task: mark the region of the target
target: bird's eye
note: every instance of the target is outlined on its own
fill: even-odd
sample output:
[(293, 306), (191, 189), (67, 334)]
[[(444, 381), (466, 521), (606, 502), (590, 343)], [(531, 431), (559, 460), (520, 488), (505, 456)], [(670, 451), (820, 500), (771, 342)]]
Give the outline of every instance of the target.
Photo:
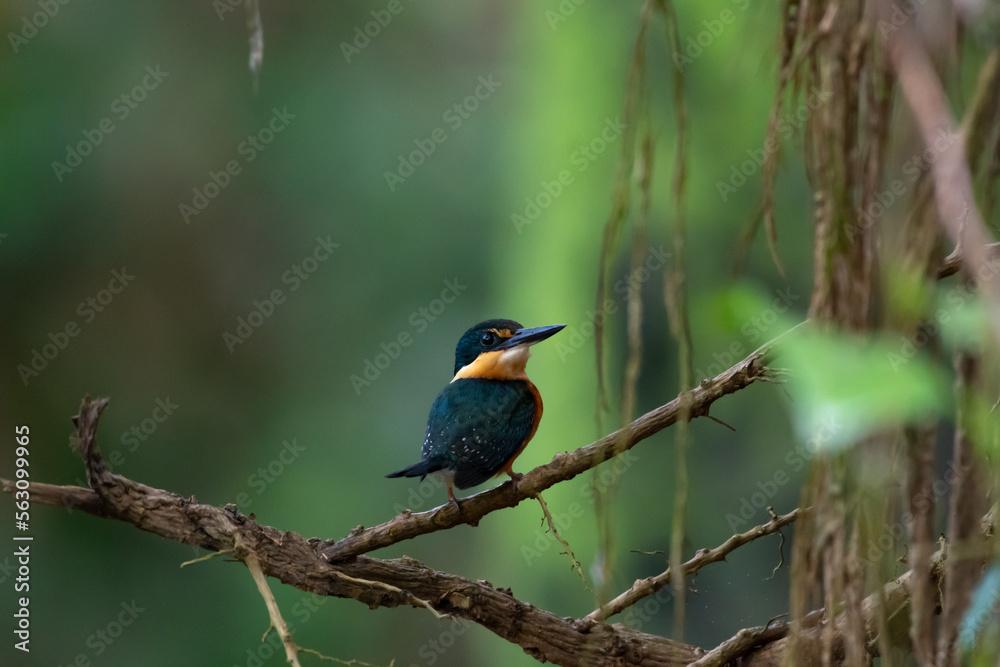
[(481, 344), (486, 347), (491, 346), (496, 342), (496, 334), (492, 332), (484, 332), (481, 337)]

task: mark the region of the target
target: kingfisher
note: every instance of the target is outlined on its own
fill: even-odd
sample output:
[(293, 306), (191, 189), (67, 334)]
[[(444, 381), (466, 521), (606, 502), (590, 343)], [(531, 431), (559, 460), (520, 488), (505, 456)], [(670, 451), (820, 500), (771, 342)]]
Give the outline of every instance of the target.
[(423, 480), (428, 474), (439, 474), (446, 482), (450, 500), (458, 505), (452, 488), (467, 489), (505, 472), (516, 482), (521, 475), (513, 472), (512, 465), (534, 435), (542, 418), (543, 404), (539, 391), (525, 374), (531, 346), (550, 337), (566, 326), (558, 325), (525, 328), (515, 320), (493, 319), (476, 324), (463, 334), (456, 347), (454, 378), (439, 394), (431, 407), (420, 462), (390, 474), (388, 478), (419, 477)]

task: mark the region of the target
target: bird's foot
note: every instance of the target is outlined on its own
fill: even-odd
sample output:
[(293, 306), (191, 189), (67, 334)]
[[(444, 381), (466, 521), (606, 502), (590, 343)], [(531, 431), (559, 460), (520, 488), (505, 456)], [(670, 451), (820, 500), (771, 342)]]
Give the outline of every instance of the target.
[(511, 489), (513, 494), (516, 495), (517, 491), (517, 486), (523, 475), (522, 473), (517, 473), (512, 471), (508, 471), (508, 475), (510, 476), (511, 480)]

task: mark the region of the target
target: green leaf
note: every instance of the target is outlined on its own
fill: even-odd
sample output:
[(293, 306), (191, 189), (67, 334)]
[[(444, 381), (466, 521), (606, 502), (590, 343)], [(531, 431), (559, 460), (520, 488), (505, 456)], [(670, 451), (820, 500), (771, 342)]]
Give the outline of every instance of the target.
[(947, 380), (941, 369), (917, 354), (909, 354), (904, 341), (882, 338), (874, 339), (844, 334), (828, 334), (811, 331), (789, 340), (779, 361), (782, 365), (789, 364), (793, 377), (788, 386), (793, 396), (792, 415), (799, 436), (812, 445), (814, 450), (839, 450), (875, 432), (902, 422), (920, 421), (942, 412), (950, 402)]
[(728, 289), (722, 290), (699, 303), (693, 317), (700, 325), (700, 329), (731, 336), (737, 336), (759, 342), (772, 338), (795, 325), (800, 320), (787, 314), (803, 302), (802, 295), (796, 293), (789, 288), (779, 289), (770, 294), (759, 286), (741, 282)]
[(977, 347), (990, 338), (991, 332), (987, 308), (978, 294), (965, 287), (959, 286), (940, 296), (933, 324), (939, 326), (944, 344), (950, 349)]

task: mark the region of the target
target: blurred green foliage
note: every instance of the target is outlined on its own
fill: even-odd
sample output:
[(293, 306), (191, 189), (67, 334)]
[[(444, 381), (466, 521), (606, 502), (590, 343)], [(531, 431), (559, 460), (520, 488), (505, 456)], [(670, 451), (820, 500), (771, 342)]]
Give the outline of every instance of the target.
[[(110, 396), (99, 443), (115, 472), (213, 504), (235, 503), (265, 524), (327, 539), (390, 519), (398, 505), (425, 510), (447, 499), (443, 491), (382, 476), (417, 459), (428, 407), (451, 375), (454, 344), (468, 325), (491, 317), (514, 318), (528, 326), (565, 323), (568, 329), (536, 349), (529, 370), (545, 399), (545, 420), (517, 467), (523, 471), (594, 439), (595, 370), (592, 333), (597, 258), (620, 146), (616, 130), (639, 3), (541, 2), (262, 3), (264, 58), (256, 96), (249, 71), (246, 14), (239, 2), (17, 2), (0, 7), (8, 50), (0, 61), (0, 271), (5, 371), (0, 388), (0, 439), (8, 444), (18, 423), (31, 427), (31, 479), (62, 484), (83, 483), (82, 467), (66, 443), (82, 395)], [(773, 92), (775, 9), (727, 0), (679, 5), (691, 120), (689, 202), (692, 326), (699, 377), (717, 373), (804, 316), (810, 287), (810, 196), (792, 140), (777, 184), (779, 243), (788, 276), (779, 276), (761, 243), (753, 248), (746, 280), (733, 283), (732, 248), (758, 198), (757, 164)], [(179, 569), (180, 563), (204, 554), (116, 523), (60, 508), (32, 508), (31, 653), (27, 662), (4, 633), (0, 664), (284, 665), (280, 652), (260, 643), (268, 616), (245, 568), (216, 559)], [(738, 432), (701, 419), (692, 426), (689, 550), (714, 544), (767, 518), (758, 496), (782, 512), (796, 507), (803, 466), (788, 463), (796, 445), (782, 388), (762, 384), (721, 401), (712, 411)], [(528, 665), (534, 660), (480, 627), (444, 622), (415, 609), (370, 610), (351, 600), (319, 599), (275, 582), (272, 588), (301, 645), (341, 659), (400, 665)], [(583, 615), (596, 605), (540, 522), (539, 507), (526, 503), (482, 521), (385, 549), (374, 556), (410, 555), (432, 567), (510, 587), (519, 598), (562, 615)], [(545, 493), (588, 577), (599, 572), (592, 486), (615, 486), (612, 592), (665, 568), (662, 559), (629, 551), (666, 549), (673, 492), (671, 432), (643, 441), (623, 470), (604, 467)], [(787, 571), (765, 581), (779, 559), (777, 538), (748, 546), (693, 580), (685, 640), (709, 646), (787, 610)], [(677, 369), (664, 313), (661, 268), (643, 283), (647, 314), (639, 406), (644, 412), (675, 397)], [(655, 29), (649, 57), (658, 152), (650, 254), (663, 253), (674, 138), (668, 108), (670, 55)], [(622, 247), (610, 280), (611, 378), (621, 377), (628, 250)], [(763, 306), (734, 315), (717, 304), (731, 286), (785, 305), (779, 322)], [(670, 601), (647, 602), (627, 621), (651, 633), (670, 633)], [(0, 550), (0, 616), (11, 626), (11, 549)], [(4, 455), (0, 475), (11, 476), (14, 458)], [(745, 184), (720, 190), (742, 169)]]

